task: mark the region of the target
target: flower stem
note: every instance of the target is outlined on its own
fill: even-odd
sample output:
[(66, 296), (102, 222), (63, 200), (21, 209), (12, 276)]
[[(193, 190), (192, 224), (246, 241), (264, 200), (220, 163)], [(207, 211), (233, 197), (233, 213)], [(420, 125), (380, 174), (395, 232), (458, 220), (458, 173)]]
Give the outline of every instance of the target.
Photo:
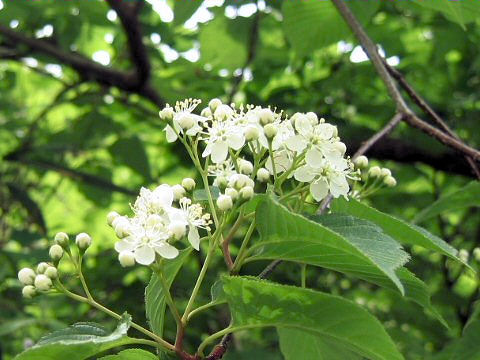
[(301, 286), (302, 288), (306, 288), (306, 264), (301, 264)]
[(247, 249), (247, 247), (256, 225), (255, 219), (253, 219), (247, 231), (244, 239), (242, 243), (236, 258), (231, 272), (233, 273), (237, 273), (241, 267), (244, 255)]
[(200, 345), (196, 353), (202, 357), (203, 357), (203, 352), (207, 345), (209, 344), (216, 339), (221, 337), (227, 334), (238, 331), (245, 330), (253, 328), (263, 327), (266, 325), (260, 324), (254, 324), (252, 325), (234, 326), (230, 326), (211, 335), (206, 338)]
[(177, 328), (182, 326), (182, 322), (179, 313), (171, 296), (169, 289), (169, 287), (163, 275), (163, 273), (160, 268), (155, 268), (155, 271), (160, 281), (167, 305), (168, 305), (171, 312), (177, 324)]
[(83, 255), (80, 255), (79, 258), (78, 263), (78, 267), (77, 269), (80, 280), (83, 288), (88, 299), (92, 300), (93, 302), (93, 298), (90, 292), (88, 287), (84, 276), (82, 270)]

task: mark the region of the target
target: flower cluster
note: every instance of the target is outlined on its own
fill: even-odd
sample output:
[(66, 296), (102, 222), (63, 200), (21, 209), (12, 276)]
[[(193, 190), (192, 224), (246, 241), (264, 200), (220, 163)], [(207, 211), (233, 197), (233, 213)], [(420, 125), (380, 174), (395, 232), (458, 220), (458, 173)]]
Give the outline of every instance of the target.
[(116, 235), (120, 240), (115, 244), (115, 248), (119, 255), (119, 260), (122, 266), (133, 266), (135, 262), (145, 265), (150, 265), (155, 261), (157, 253), (160, 257), (170, 259), (175, 258), (180, 251), (170, 243), (186, 237), (194, 249), (199, 250), (200, 238), (199, 229), (210, 230), (209, 226), (211, 222), (209, 213), (204, 213), (200, 204), (192, 203), (191, 199), (185, 196), (194, 189), (195, 183), (194, 179), (186, 178), (181, 184), (170, 186), (164, 183), (153, 190), (142, 188), (132, 208), (134, 214), (132, 217), (122, 216), (115, 212), (108, 213), (107, 222), (115, 231)]
[[(54, 240), (55, 244), (50, 247), (49, 251), (49, 255), (51, 259), (52, 263), (41, 262), (37, 265), (36, 270), (27, 267), (21, 269), (18, 273), (18, 279), (24, 286), (22, 290), (22, 293), (25, 298), (31, 298), (38, 294), (38, 293), (47, 292), (52, 289), (54, 280), (58, 278), (58, 265), (65, 252), (71, 257), (72, 255), (69, 242), (69, 238), (67, 234), (62, 232), (56, 234)], [(76, 236), (75, 241), (79, 253), (82, 255), (91, 244), (91, 237), (85, 233), (81, 233)]]
[[(188, 99), (182, 102), (177, 102), (174, 107), (166, 106), (160, 113), (160, 118), (168, 123), (165, 129), (169, 143), (179, 139), (187, 145), (202, 143), (204, 147), (201, 156), (214, 164), (209, 167), (209, 174), (215, 177), (214, 184), (225, 190), (224, 196), (233, 197), (227, 193), (236, 194), (231, 189), (239, 191), (244, 187), (232, 186), (237, 180), (254, 189), (253, 179), (263, 182), (269, 182), (273, 178), (276, 186), (280, 187), (285, 180), (293, 178), (299, 182), (309, 184), (310, 193), (316, 201), (320, 201), (330, 194), (334, 197), (347, 196), (350, 189), (348, 179), (355, 179), (354, 167), (349, 158), (345, 156), (346, 146), (340, 140), (336, 126), (326, 122), (323, 118), (319, 119), (315, 113), (296, 113), (290, 117), (273, 109), (250, 105), (237, 107), (224, 104), (218, 99), (214, 99), (197, 115), (192, 112), (201, 104), (199, 100)], [(251, 189), (243, 190), (244, 195), (250, 195)]]

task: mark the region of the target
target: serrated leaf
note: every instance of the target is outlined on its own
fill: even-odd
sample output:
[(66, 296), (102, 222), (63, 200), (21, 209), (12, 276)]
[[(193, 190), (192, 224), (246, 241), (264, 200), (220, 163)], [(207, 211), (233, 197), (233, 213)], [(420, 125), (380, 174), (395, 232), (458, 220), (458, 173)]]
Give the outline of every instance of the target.
[[(156, 273), (152, 273), (151, 279), (145, 290), (145, 299), (146, 315), (151, 329), (156, 335), (163, 336), (163, 329), (166, 305), (165, 296), (159, 279)], [(193, 248), (189, 248), (180, 251), (178, 256), (174, 259), (168, 260), (164, 262), (163, 273), (168, 286), (170, 287), (179, 271)]]
[(132, 137), (121, 138), (109, 147), (109, 151), (116, 162), (126, 165), (147, 179), (151, 179), (149, 161), (143, 144), (137, 136), (130, 136)]
[(451, 21), (458, 23), (465, 31), (466, 29), (465, 24), (475, 21), (480, 15), (480, 2), (473, 0), (456, 1), (450, 0), (415, 0), (411, 2), (425, 8), (436, 10), (444, 14), (445, 17)]
[(355, 199), (346, 200), (342, 198), (337, 198), (332, 204), (332, 210), (335, 212), (346, 213), (364, 219), (371, 221), (382, 228), (384, 232), (403, 244), (414, 245), (439, 252), (454, 259), (459, 260), (457, 256), (458, 251), (447, 243), (441, 239), (424, 229), (409, 223), (403, 221), (388, 214), (383, 213), (374, 208), (364, 204)]
[(462, 188), (457, 190), (452, 193), (442, 196), (432, 204), (424, 209), (415, 217), (414, 222), (419, 223), (445, 212), (457, 210), (475, 206), (480, 206), (480, 181), (473, 181)]
[(433, 357), (433, 360), (455, 360), (459, 359), (464, 360), (480, 360), (480, 320), (474, 320), (465, 327), (462, 335), (460, 338), (453, 341), (449, 344), (439, 353)]
[[(301, 56), (307, 55), (318, 49), (344, 39), (350, 35), (351, 31), (346, 24), (331, 1), (306, 0), (302, 1), (284, 1), (282, 8), (284, 29), (285, 35), (297, 53)], [(348, 5), (361, 23), (365, 24), (373, 15), (377, 10), (380, 4), (378, 1), (349, 1)]]
[(320, 360), (342, 360), (346, 359), (353, 360), (361, 360), (362, 357), (327, 340), (319, 338), (319, 337), (300, 330), (287, 328), (279, 328), (277, 331), (279, 335), (279, 345), (285, 360), (309, 360), (313, 359)]
[(110, 355), (100, 358), (100, 360), (158, 360), (157, 356), (147, 351), (139, 349), (130, 349), (122, 351), (115, 355)]
[(38, 343), (18, 355), (14, 360), (56, 360), (64, 358), (71, 360), (81, 360), (86, 359), (111, 348), (118, 346), (134, 343), (135, 340), (127, 336), (127, 331), (130, 325), (130, 316), (124, 315), (114, 332), (110, 332), (100, 325), (93, 323), (78, 323), (62, 330), (56, 331), (41, 338)]
[(362, 307), (344, 298), (307, 289), (275, 284), (270, 282), (241, 277), (224, 277), (223, 281), (228, 303), (232, 312), (233, 327), (260, 327), (271, 326), (279, 328), (295, 329), (303, 331), (348, 350), (370, 359), (377, 360), (386, 360), (403, 359), (392, 340), (378, 320)]
[(370, 222), (348, 216), (331, 215), (322, 217), (324, 225), (315, 222), (292, 212), (270, 198), (266, 197), (259, 205), (256, 214), (260, 240), (253, 244), (249, 251), (250, 256), (247, 261), (266, 259), (274, 260), (279, 259), (309, 264), (345, 273), (394, 291), (399, 291), (407, 298), (414, 301), (427, 309), (443, 324), (447, 326), (444, 320), (432, 306), (427, 286), (406, 269), (399, 267), (406, 261), (408, 256), (394, 240), (382, 232), (380, 228)]

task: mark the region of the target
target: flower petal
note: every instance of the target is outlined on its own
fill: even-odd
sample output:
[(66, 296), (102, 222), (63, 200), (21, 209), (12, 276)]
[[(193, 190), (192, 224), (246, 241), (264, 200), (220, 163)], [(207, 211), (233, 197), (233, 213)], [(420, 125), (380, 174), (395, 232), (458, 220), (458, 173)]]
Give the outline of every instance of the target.
[(245, 143), (245, 139), (244, 134), (240, 131), (242, 130), (238, 129), (238, 133), (236, 132), (229, 135), (227, 139), (228, 146), (236, 151), (243, 147)]
[(349, 185), (344, 174), (340, 173), (335, 173), (330, 176), (330, 191), (335, 198), (336, 198), (342, 195), (347, 196), (349, 189)]
[(225, 161), (227, 157), (228, 153), (228, 144), (222, 141), (217, 141), (212, 145), (211, 154), (211, 159), (213, 163), (219, 163)]
[(322, 167), (323, 165), (323, 156), (321, 152), (315, 147), (313, 147), (307, 151), (305, 158), (306, 163), (311, 166), (314, 167)]
[(167, 142), (171, 143), (176, 141), (178, 137), (177, 136), (177, 135), (173, 129), (170, 125), (167, 125), (165, 128)]
[(198, 231), (198, 229), (194, 226), (190, 226), (189, 232), (188, 235), (188, 239), (193, 248), (198, 251), (199, 250), (200, 238)]
[(136, 262), (143, 265), (149, 265), (154, 262), (155, 258), (155, 251), (150, 247), (145, 245), (135, 249), (134, 254)]
[(163, 184), (159, 186), (153, 191), (153, 193), (157, 198), (160, 204), (164, 207), (171, 207), (172, 204), (174, 199), (174, 194), (172, 189), (169, 185), (165, 184)]
[(324, 199), (327, 195), (328, 193), (328, 185), (326, 181), (324, 179), (311, 183), (310, 187), (310, 191), (312, 195), (316, 201), (320, 201)]
[(155, 251), (162, 257), (168, 259), (172, 259), (178, 256), (179, 252), (175, 247), (165, 242), (164, 242), (155, 247)]
[(303, 136), (299, 135), (296, 135), (289, 138), (285, 141), (285, 144), (290, 150), (295, 151), (300, 153), (301, 152), (306, 148), (307, 144), (307, 143)]
[(115, 250), (120, 253), (120, 252), (125, 251), (133, 251), (135, 248), (135, 244), (134, 246), (133, 242), (127, 241), (124, 239), (121, 240), (116, 242), (115, 245)]
[(310, 182), (314, 179), (315, 175), (312, 171), (312, 169), (308, 166), (303, 166), (299, 168), (294, 172), (294, 177), (297, 181), (304, 182)]

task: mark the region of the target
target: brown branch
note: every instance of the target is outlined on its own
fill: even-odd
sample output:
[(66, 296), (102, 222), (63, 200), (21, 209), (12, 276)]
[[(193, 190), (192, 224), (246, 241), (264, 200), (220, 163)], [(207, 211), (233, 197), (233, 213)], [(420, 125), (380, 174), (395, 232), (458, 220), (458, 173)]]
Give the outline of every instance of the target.
[(386, 87), (389, 94), (396, 106), (397, 112), (403, 115), (403, 120), (413, 127), (414, 127), (433, 137), (445, 145), (450, 147), (463, 154), (468, 156), (477, 161), (480, 161), (480, 152), (470, 147), (459, 140), (441, 131), (425, 122), (417, 116), (407, 105), (399, 91), (394, 80), (390, 75), (384, 64), (383, 60), (379, 54), (376, 46), (366, 33), (363, 28), (349, 8), (343, 0), (331, 0), (339, 12), (360, 42)]
[[(461, 140), (458, 135), (454, 132), (440, 116), (438, 113), (433, 110), (430, 106), (415, 90), (406, 80), (404, 76), (401, 72), (394, 68), (389, 65), (384, 61), (384, 65), (387, 69), (389, 73), (393, 76), (398, 83), (421, 110), (428, 116), (446, 133), (458, 140)], [(473, 172), (478, 179), (480, 179), (480, 170), (474, 159), (466, 155), (466, 159), (472, 169)]]
[(82, 79), (90, 81), (95, 81), (104, 85), (117, 87), (122, 90), (136, 93), (144, 97), (160, 107), (164, 107), (164, 102), (155, 90), (148, 84), (142, 85), (138, 82), (137, 72), (125, 72), (101, 65), (78, 53), (70, 51), (65, 51), (50, 43), (44, 40), (29, 37), (6, 26), (0, 24), (0, 35), (6, 38), (14, 44), (20, 44), (26, 46), (34, 52), (40, 53), (51, 57), (60, 63), (71, 67), (78, 72)]

